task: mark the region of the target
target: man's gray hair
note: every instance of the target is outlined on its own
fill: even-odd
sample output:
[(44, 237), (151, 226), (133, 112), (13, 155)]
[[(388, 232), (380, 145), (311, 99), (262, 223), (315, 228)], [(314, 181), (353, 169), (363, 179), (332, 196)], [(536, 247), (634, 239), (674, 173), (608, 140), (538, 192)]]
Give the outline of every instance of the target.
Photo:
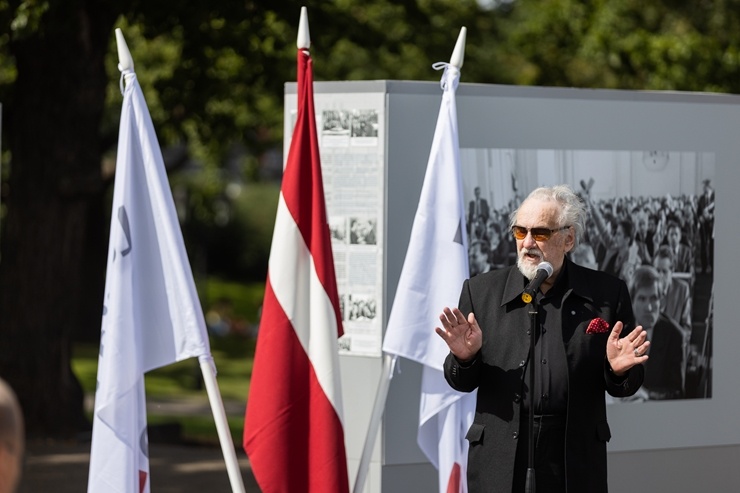
[(574, 230), (575, 243), (573, 247), (578, 246), (584, 235), (587, 213), (586, 206), (582, 199), (567, 185), (557, 185), (550, 187), (541, 187), (533, 190), (519, 207), (510, 214), (510, 228), (515, 225), (518, 212), (522, 204), (531, 199), (535, 199), (545, 201), (556, 201), (560, 206), (560, 213), (558, 219), (558, 226), (572, 226)]

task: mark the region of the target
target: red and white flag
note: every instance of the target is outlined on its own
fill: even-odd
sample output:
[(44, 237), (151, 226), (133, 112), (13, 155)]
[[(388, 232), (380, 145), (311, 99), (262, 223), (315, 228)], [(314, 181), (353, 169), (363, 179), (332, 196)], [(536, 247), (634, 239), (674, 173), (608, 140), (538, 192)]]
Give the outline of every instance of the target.
[(325, 205), (314, 108), (312, 64), (308, 51), (298, 50), (298, 112), (282, 183), (268, 269), (268, 275), (245, 420), (244, 446), (257, 482), (264, 493), (281, 492), (346, 493), (349, 487), (342, 418), (337, 338), (342, 335), (341, 316)]
[(476, 393), (465, 394), (454, 391), (444, 379), (443, 364), (449, 349), (433, 328), (440, 325), (439, 315), (445, 306), (457, 306), (463, 282), (469, 275), (464, 208), (462, 194), (455, 92), (460, 76), (459, 68), (446, 64), (435, 64), (435, 68), (444, 66), (445, 70), (441, 83), (444, 91), (419, 203), (413, 225), (408, 248), (390, 315), (383, 345), (384, 352), (416, 361), (423, 365), (419, 425), (417, 439), (419, 446), (439, 472), (439, 493), (463, 493), (467, 491), (465, 478), (468, 445), (464, 437), (472, 422)]

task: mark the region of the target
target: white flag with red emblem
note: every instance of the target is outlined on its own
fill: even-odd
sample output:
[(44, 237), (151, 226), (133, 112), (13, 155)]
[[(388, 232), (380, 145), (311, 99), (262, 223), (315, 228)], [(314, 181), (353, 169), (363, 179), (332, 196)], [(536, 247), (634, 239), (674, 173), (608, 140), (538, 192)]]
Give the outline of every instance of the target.
[(126, 83), (121, 115), (102, 323), (88, 485), (89, 493), (148, 492), (150, 488), (144, 375), (147, 371), (191, 357), (211, 357), (204, 318), (193, 280), (161, 152), (143, 94), (133, 71), (127, 69), (123, 74)]
[(439, 472), (439, 493), (462, 493), (466, 491), (467, 443), (464, 436), (472, 421), (476, 393), (464, 394), (453, 390), (444, 379), (443, 362), (450, 349), (434, 331), (434, 327), (440, 325), (439, 315), (445, 306), (457, 306), (463, 282), (469, 275), (465, 221), (460, 164), (455, 93), (460, 75), (459, 69), (449, 64), (439, 64), (446, 67), (442, 79), (443, 96), (418, 207), (413, 225), (409, 244), (391, 312), (382, 349), (390, 354), (407, 358), (423, 364), (419, 425), (417, 439), (419, 446)]

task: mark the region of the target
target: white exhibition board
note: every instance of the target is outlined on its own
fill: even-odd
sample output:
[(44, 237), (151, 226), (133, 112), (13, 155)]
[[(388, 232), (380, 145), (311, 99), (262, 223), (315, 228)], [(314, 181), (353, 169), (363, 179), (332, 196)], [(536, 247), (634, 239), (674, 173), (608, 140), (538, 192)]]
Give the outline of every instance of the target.
[[(716, 195), (713, 284), (714, 288), (711, 393), (705, 398), (612, 404), (608, 410), (612, 436), (609, 452), (621, 452), (740, 445), (740, 427), (734, 426), (734, 417), (740, 410), (740, 394), (733, 387), (740, 374), (735, 355), (740, 347), (740, 333), (731, 321), (735, 295), (732, 279), (740, 273), (740, 266), (733, 256), (735, 231), (740, 231), (740, 215), (732, 213), (740, 207), (740, 196), (733, 189), (740, 184), (740, 97), (730, 95), (503, 86), (461, 83), (457, 92), (459, 131), (466, 194), (472, 197), (472, 187), (483, 179), (493, 200), (502, 200), (510, 188), (500, 171), (485, 175), (480, 166), (499, 166), (513, 155), (521, 191), (562, 181), (577, 187), (583, 178), (596, 178), (592, 194), (602, 197), (654, 196), (701, 193), (703, 179), (710, 179)], [(379, 206), (375, 219), (374, 246), (354, 245), (355, 250), (373, 261), (372, 286), (366, 282), (357, 292), (356, 299), (374, 298), (375, 316), (356, 328), (364, 347), (356, 354), (347, 346), (342, 360), (353, 368), (354, 374), (343, 374), (343, 388), (353, 388), (352, 380), (363, 381), (363, 396), (345, 405), (345, 419), (351, 429), (347, 453), (356, 454), (362, 443), (382, 361), (377, 349), (393, 299), (418, 199), (442, 93), (437, 82), (366, 81), (362, 82), (316, 82), (315, 87), (318, 127), (323, 129), (320, 114), (325, 110), (371, 110), (375, 131), (369, 139), (358, 139), (365, 178), (372, 176), (361, 200)], [(384, 420), (382, 452), (375, 455), (381, 466), (424, 463), (416, 444), (413, 423), (419, 405), (413, 379), (405, 381), (403, 374), (394, 378)], [(289, 139), (290, 109), (295, 107), (295, 84), (286, 85), (286, 146)], [(355, 294), (350, 277), (344, 294)], [(327, 194), (342, 193), (327, 183)], [(342, 185), (358, 191), (357, 182)], [(347, 253), (352, 253), (353, 243), (348, 241)], [(369, 205), (360, 211), (367, 218)], [(329, 216), (333, 209), (328, 199)]]

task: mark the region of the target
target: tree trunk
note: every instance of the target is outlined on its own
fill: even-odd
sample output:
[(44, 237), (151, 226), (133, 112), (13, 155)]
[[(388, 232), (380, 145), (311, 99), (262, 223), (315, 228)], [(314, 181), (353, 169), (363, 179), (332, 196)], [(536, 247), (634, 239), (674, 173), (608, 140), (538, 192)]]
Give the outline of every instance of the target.
[(108, 80), (103, 61), (113, 38), (113, 27), (117, 14), (102, 2), (51, 2), (53, 6), (43, 15), (39, 29), (11, 42), (18, 75), (7, 113), (6, 126), (12, 158), (0, 263), (0, 373), (15, 389), (23, 408), (28, 436), (68, 437), (87, 425), (83, 411), (83, 392), (70, 366), (71, 335), (79, 331), (100, 330), (107, 236), (103, 197), (105, 192), (101, 174), (100, 126)]

